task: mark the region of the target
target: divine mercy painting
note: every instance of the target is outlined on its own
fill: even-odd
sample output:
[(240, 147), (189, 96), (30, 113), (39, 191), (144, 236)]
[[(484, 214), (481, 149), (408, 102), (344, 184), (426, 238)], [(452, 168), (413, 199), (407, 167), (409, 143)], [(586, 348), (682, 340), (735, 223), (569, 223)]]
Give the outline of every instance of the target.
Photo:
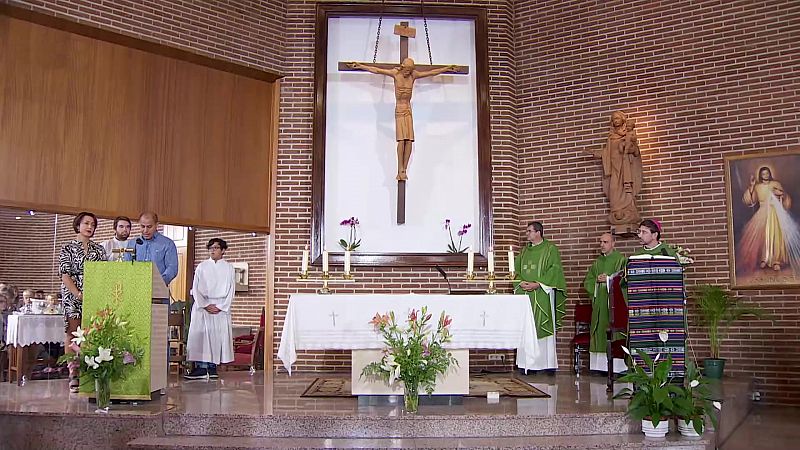
[(731, 285), (736, 288), (756, 288), (800, 285), (800, 182), (800, 151), (770, 154), (770, 153), (725, 158), (726, 185), (728, 214)]

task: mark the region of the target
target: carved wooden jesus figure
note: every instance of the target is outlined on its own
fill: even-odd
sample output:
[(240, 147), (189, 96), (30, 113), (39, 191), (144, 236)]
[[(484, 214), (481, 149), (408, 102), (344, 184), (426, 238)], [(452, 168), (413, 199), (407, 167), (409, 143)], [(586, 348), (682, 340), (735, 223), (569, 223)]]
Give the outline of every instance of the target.
[(415, 64), (412, 58), (405, 58), (399, 67), (385, 69), (371, 65), (357, 62), (348, 63), (348, 67), (390, 77), (394, 80), (396, 104), (395, 112), (398, 170), (396, 178), (399, 182), (407, 180), (407, 171), (414, 139), (414, 134), (411, 101), (414, 83), (416, 79), (434, 76), (449, 72), (458, 72), (459, 68), (455, 64), (424, 71), (415, 70)]

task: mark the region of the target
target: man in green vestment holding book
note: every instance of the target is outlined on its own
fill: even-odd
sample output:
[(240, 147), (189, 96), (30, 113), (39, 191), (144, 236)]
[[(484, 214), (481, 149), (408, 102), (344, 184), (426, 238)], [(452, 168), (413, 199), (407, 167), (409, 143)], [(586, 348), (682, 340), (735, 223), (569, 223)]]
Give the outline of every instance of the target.
[[(626, 259), (621, 253), (614, 249), (615, 239), (611, 233), (603, 233), (599, 238), (601, 254), (590, 267), (585, 277), (583, 285), (592, 300), (592, 314), (590, 326), (590, 370), (595, 371), (606, 372), (608, 367), (606, 354), (607, 338), (607, 330), (609, 322), (609, 292), (607, 282), (608, 277), (625, 268)], [(614, 359), (613, 368), (614, 372), (623, 372), (627, 369), (623, 359)]]
[(515, 260), (515, 271), (519, 282), (515, 284), (515, 294), (528, 294), (532, 306), (539, 348), (539, 352), (532, 367), (525, 369), (554, 371), (558, 367), (555, 346), (556, 340), (555, 335), (556, 329), (560, 328), (565, 314), (566, 292), (566, 282), (563, 272), (559, 250), (553, 243), (543, 238), (543, 227), (540, 222), (534, 221), (528, 224), (526, 231), (528, 243), (521, 251)]

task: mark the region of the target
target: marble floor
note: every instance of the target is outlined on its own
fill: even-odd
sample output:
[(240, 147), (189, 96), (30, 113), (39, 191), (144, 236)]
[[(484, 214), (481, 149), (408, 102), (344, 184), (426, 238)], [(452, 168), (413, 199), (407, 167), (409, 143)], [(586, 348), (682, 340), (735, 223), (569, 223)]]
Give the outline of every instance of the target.
[[(363, 406), (354, 398), (337, 398), (301, 397), (302, 392), (321, 374), (272, 375), (262, 372), (222, 372), (219, 380), (198, 380), (188, 381), (171, 376), (166, 395), (152, 401), (111, 405), (115, 413), (156, 414), (161, 412), (199, 414), (282, 415), (367, 416), (387, 417), (402, 414), (402, 409), (398, 403), (379, 406)], [(420, 405), (419, 415), (499, 415), (544, 416), (548, 415), (621, 412), (626, 410), (627, 400), (612, 400), (606, 392), (605, 378), (586, 376), (576, 378), (569, 373), (555, 375), (515, 375), (551, 396), (550, 398), (519, 398), (501, 397), (497, 403), (491, 403), (485, 398), (463, 398), (463, 404), (451, 406)], [(28, 381), (24, 386), (4, 382), (0, 386), (0, 411), (31, 413), (92, 413), (95, 407), (85, 398), (68, 392), (66, 380)], [(616, 390), (625, 386), (617, 384)], [(329, 376), (349, 376), (342, 374)]]
[(735, 431), (721, 445), (721, 450), (772, 450), (795, 449), (800, 448), (800, 407), (764, 406), (759, 405), (753, 408), (750, 413)]

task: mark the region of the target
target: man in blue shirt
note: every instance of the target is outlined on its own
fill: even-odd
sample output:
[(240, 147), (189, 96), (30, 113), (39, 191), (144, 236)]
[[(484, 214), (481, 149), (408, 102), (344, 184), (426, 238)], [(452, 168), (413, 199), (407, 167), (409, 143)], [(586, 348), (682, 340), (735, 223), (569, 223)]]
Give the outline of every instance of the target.
[(178, 262), (177, 249), (175, 243), (169, 238), (163, 235), (158, 232), (158, 215), (152, 212), (143, 212), (140, 216), (138, 221), (141, 229), (142, 238), (132, 239), (128, 241), (128, 248), (135, 248), (136, 261), (150, 261), (154, 262), (166, 285), (169, 285), (172, 280), (177, 276), (178, 268)]

